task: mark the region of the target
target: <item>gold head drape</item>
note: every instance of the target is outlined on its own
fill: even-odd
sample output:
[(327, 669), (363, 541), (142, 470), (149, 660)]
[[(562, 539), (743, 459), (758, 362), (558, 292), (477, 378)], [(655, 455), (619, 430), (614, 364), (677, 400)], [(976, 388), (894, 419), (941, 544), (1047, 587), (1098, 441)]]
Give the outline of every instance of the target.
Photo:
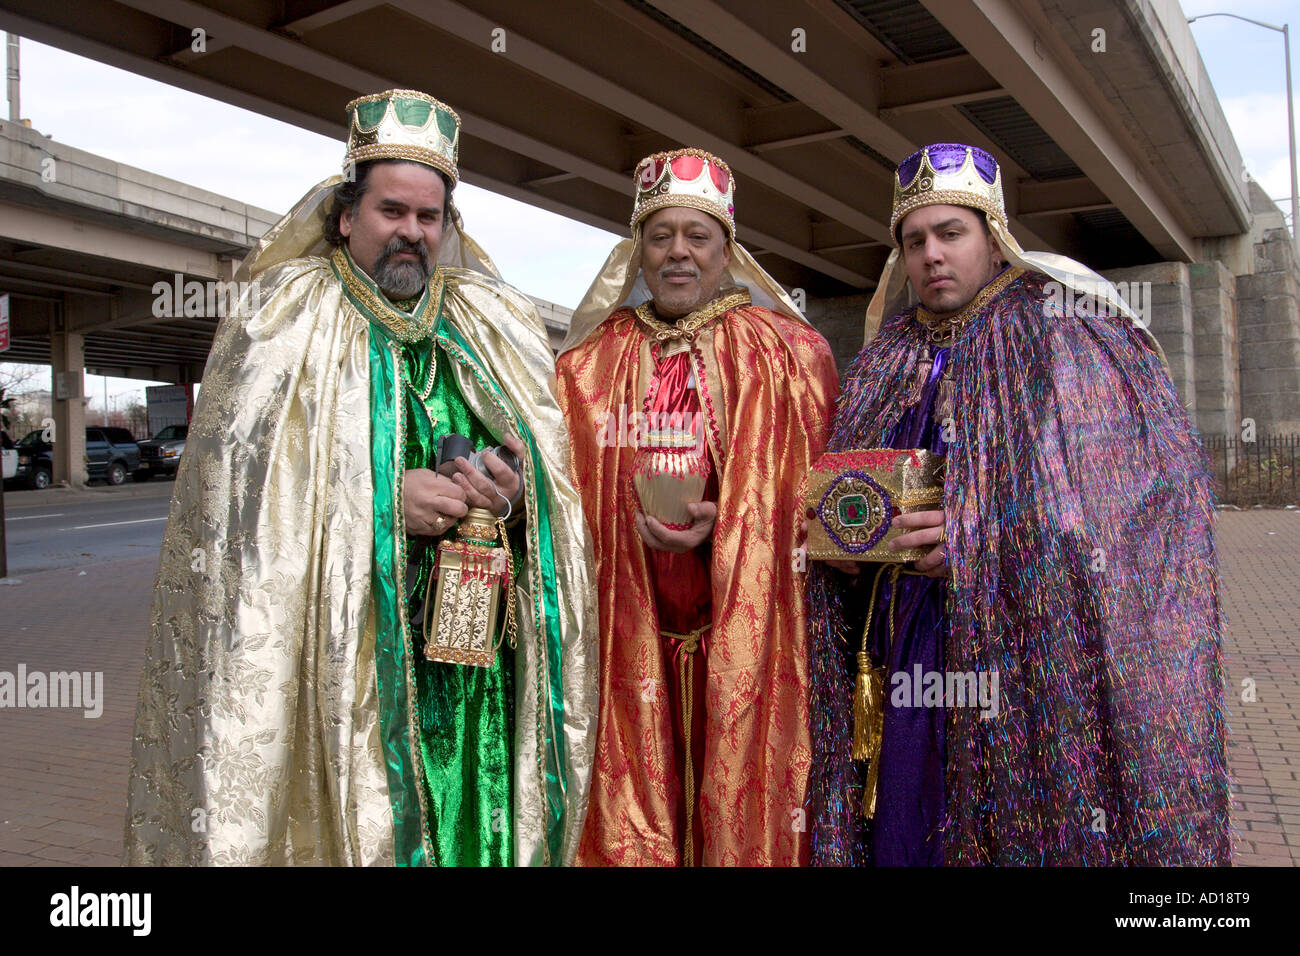
[[(285, 248), (315, 244), (301, 204), (267, 236), (240, 272), (257, 276), (261, 308), (241, 310), (220, 323), (177, 480), (162, 547), (135, 729), (125, 855), (130, 863), (381, 864), (393, 862), (392, 826), (376, 699), (375, 616), (371, 601), (373, 539), (368, 322), (347, 300), (326, 259), (285, 257)], [(530, 301), (500, 281), (467, 269), (447, 268), (444, 311), (531, 433), (539, 451), (525, 460), (527, 476), (546, 473), (562, 632), (563, 687), (567, 757), (563, 857), (573, 859), (584, 815), (596, 717), (596, 621), (589, 572), (591, 553), (577, 492), (569, 478), (570, 450), (556, 397), (547, 334)], [(517, 580), (520, 635), (516, 748), (515, 859), (522, 865), (540, 860), (546, 831), (536, 729), (549, 718), (550, 701), (537, 698), (539, 649), (531, 565)], [(467, 403), (499, 441), (505, 435), (504, 417), (474, 374), (457, 364), (458, 386)]]
[[(804, 574), (797, 558), (802, 490), (811, 463), (823, 450), (838, 388), (835, 366), (825, 340), (805, 323), (754, 305), (731, 310), (695, 339), (705, 370), (701, 401), (705, 411), (719, 473), (718, 517), (713, 534), (712, 579), (713, 629), (707, 638), (706, 695), (705, 752), (699, 808), (704, 834), (703, 862), (710, 865), (796, 865), (807, 861), (803, 811), (810, 756)], [(639, 411), (653, 362), (645, 335), (630, 309), (624, 309), (557, 361), (560, 397), (572, 435), (575, 470), (595, 548), (601, 641), (600, 727), (588, 820), (579, 855), (580, 864), (671, 865), (681, 863), (680, 813), (684, 790), (674, 765), (672, 722), (665, 688), (673, 676), (660, 634), (646, 553), (633, 524), (639, 504), (630, 476), (635, 450), (626, 440), (607, 447), (619, 418)]]

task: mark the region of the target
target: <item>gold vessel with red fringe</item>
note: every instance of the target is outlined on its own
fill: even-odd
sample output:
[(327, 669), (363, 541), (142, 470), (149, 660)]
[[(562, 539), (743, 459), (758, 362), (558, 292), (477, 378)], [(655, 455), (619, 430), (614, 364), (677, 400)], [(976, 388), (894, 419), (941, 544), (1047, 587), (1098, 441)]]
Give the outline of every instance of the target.
[(670, 529), (682, 531), (694, 522), (686, 505), (702, 501), (711, 471), (711, 465), (702, 440), (686, 428), (670, 428), (651, 432), (646, 437), (646, 443), (638, 449), (633, 463), (632, 477), (644, 514), (654, 517)]

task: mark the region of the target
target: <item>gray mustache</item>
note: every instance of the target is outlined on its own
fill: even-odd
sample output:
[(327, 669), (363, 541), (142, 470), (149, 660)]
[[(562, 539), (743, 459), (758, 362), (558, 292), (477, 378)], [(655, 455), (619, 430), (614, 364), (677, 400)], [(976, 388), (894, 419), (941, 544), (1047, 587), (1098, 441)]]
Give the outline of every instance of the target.
[(380, 257), (381, 262), (388, 260), (401, 253), (408, 252), (418, 255), (422, 265), (427, 271), (429, 262), (428, 249), (423, 241), (411, 243), (399, 238), (393, 238), (384, 248)]

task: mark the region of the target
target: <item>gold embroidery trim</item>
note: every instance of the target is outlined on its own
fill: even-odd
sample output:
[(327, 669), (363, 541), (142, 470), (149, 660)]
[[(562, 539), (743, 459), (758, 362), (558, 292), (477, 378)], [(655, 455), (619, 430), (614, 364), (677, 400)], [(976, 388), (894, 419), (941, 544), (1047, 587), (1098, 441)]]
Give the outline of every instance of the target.
[(406, 529), (403, 498), (406, 440), (406, 412), (404, 398), (406, 383), (400, 348), (390, 341), (388, 348), (394, 365), (393, 402), (395, 418), (395, 438), (394, 459), (395, 475), (393, 495), (398, 620), (406, 661), (404, 673), (407, 695), (408, 754), (413, 764), (420, 815), (421, 843), (427, 866), (436, 864), (425, 789), (428, 785), (419, 744), (418, 700), (414, 672), (416, 666), (413, 641), (406, 602), (405, 578), (407, 562)]
[(333, 252), (332, 261), (351, 298), (363, 307), (364, 311), (395, 338), (404, 343), (413, 343), (428, 337), (433, 332), (443, 293), (444, 279), (442, 267), (436, 268), (412, 313), (408, 314), (398, 309), (374, 287), (372, 281), (359, 275), (344, 247), (340, 246)]
[(648, 301), (635, 308), (635, 314), (650, 330), (655, 340), (661, 342), (683, 339), (688, 343), (692, 342), (696, 333), (707, 324), (734, 308), (750, 304), (751, 298), (748, 290), (738, 289), (721, 296), (704, 307), (671, 323), (663, 321), (655, 315), (652, 302)]

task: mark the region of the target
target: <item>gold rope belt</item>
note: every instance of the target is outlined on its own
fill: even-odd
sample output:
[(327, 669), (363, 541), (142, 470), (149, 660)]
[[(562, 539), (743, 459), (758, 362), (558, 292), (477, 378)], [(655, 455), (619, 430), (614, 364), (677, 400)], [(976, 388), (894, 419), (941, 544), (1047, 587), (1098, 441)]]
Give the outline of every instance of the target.
[(693, 681), (691, 677), (691, 656), (698, 651), (703, 637), (711, 628), (710, 623), (686, 633), (660, 630), (661, 637), (681, 641), (684, 653), (680, 656), (678, 668), (679, 690), (682, 702), (685, 755), (685, 779), (686, 823), (684, 841), (685, 866), (694, 866), (693, 832), (696, 813), (693, 758)]

